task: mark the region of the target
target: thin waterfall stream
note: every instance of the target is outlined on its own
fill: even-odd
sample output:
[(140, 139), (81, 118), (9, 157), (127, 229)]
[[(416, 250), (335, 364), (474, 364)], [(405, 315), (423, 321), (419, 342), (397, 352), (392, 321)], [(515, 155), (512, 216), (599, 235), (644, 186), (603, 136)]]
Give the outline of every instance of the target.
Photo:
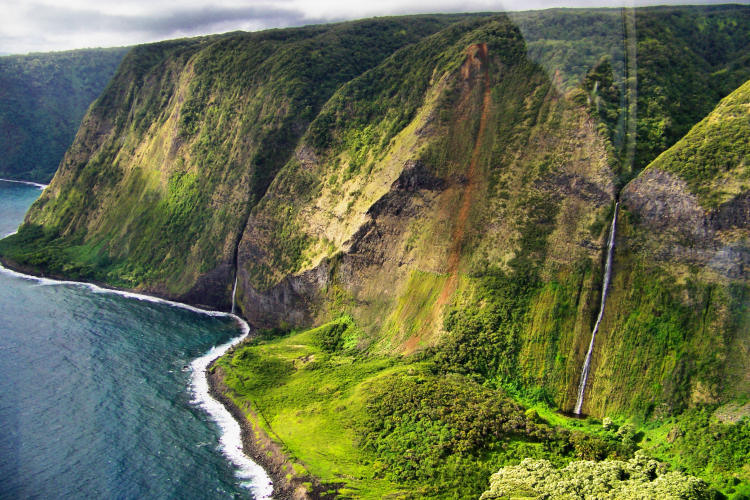
[(231, 314), (235, 314), (236, 294), (237, 287), (238, 277), (237, 273), (235, 273), (235, 278), (232, 293), (232, 295)]
[(590, 370), (590, 365), (596, 336), (603, 317), (610, 280), (615, 239), (616, 224), (619, 206), (619, 202), (616, 202), (614, 209), (608, 242), (607, 254), (604, 273), (604, 279), (602, 289), (600, 308), (598, 314), (592, 333), (579, 384), (577, 399), (574, 414), (580, 414), (582, 408), (587, 380)]

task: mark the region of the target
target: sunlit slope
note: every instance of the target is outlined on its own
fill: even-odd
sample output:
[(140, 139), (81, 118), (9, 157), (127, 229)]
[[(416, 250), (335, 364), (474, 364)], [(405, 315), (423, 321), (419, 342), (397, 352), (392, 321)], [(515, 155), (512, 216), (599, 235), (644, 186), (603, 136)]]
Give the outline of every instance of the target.
[(614, 199), (614, 177), (608, 164), (605, 141), (579, 98), (560, 94), (541, 68), (527, 59), (521, 34), (504, 16), (452, 26), (398, 53), (342, 88), (325, 106), (301, 144), (252, 213), (240, 247), (240, 284), (238, 292), (243, 313), (257, 324), (271, 326), (312, 324), (349, 312), (361, 328), (356, 344), (375, 352), (406, 353), (435, 348), (445, 369), (469, 373), (498, 385), (520, 387), (570, 405), (598, 296), (597, 284), (609, 213)]
[(388, 19), (246, 34), (240, 33), (138, 46), (128, 56), (110, 86), (89, 112), (53, 183), (31, 211), (19, 238), (32, 243), (18, 259), (54, 273), (100, 280), (121, 286), (134, 287), (208, 304), (228, 303), (236, 242), (243, 229), (247, 214), (292, 152), (297, 141), (322, 106), (340, 85), (376, 64), (393, 52), (456, 19), (452, 17), (429, 17)]
[(750, 173), (747, 138), (750, 134), (750, 85), (749, 81), (727, 97), (683, 138), (652, 162), (642, 174), (625, 188), (622, 194), (623, 216), (619, 222), (612, 288), (596, 351), (592, 378), (585, 407), (600, 412), (627, 407), (648, 413), (670, 413), (698, 403), (711, 403), (747, 395), (750, 389), (747, 367), (750, 359), (750, 333), (748, 264), (750, 260)]

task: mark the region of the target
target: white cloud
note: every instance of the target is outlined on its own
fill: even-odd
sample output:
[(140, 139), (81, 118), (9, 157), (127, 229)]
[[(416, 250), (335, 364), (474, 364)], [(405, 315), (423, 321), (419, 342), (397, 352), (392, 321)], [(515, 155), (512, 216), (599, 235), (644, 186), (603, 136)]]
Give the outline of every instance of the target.
[(345, 1), (339, 0), (278, 0), (274, 1), (224, 0), (209, 2), (201, 0), (68, 0), (39, 0), (32, 2), (17, 0), (4, 0), (3, 21), (0, 25), (0, 53), (23, 53), (31, 51), (46, 51), (88, 47), (129, 45), (171, 38), (223, 32), (241, 29), (249, 30), (302, 25), (320, 22), (376, 16), (433, 12), (468, 12), (536, 9), (565, 6), (591, 7), (656, 4), (707, 3), (675, 0), (622, 0), (615, 2), (599, 0), (434, 0), (427, 2), (416, 0)]

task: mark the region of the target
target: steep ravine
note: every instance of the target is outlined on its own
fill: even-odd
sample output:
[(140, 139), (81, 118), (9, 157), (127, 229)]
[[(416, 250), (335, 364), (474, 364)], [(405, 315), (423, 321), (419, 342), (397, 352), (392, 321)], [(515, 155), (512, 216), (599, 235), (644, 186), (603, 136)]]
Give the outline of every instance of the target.
[[(593, 113), (588, 88), (565, 88), (531, 59), (521, 32), (504, 15), (391, 18), (249, 34), (237, 33), (139, 46), (129, 54), (106, 92), (94, 103), (50, 187), (32, 209), (18, 235), (0, 244), (4, 262), (53, 275), (91, 280), (226, 310), (234, 308), (258, 328), (302, 328), (349, 316), (358, 328), (352, 345), (367, 355), (433, 354), (440, 368), (568, 410), (575, 409), (581, 372), (599, 310), (609, 226), (621, 172), (613, 153), (609, 131)], [(707, 182), (659, 165), (659, 159), (623, 189), (610, 289), (590, 358), (591, 370), (581, 411), (588, 414), (673, 412), (699, 401), (716, 401), (747, 392), (742, 366), (747, 339), (741, 334), (747, 322), (737, 305), (745, 301), (747, 196), (740, 167), (721, 172), (722, 183)], [(655, 66), (648, 64), (637, 73), (647, 78)], [(726, 389), (716, 381), (727, 375)]]
[[(648, 414), (664, 415), (701, 403), (717, 403), (748, 394), (750, 383), (746, 369), (750, 343), (747, 309), (750, 256), (750, 198), (740, 179), (747, 175), (747, 144), (733, 139), (745, 134), (750, 127), (747, 109), (750, 104), (750, 85), (749, 81), (722, 101), (715, 110), (622, 190), (621, 199), (622, 210), (616, 242), (612, 283), (592, 363), (592, 374), (584, 406), (605, 414), (627, 404)], [(731, 153), (717, 160), (723, 149), (729, 149)]]

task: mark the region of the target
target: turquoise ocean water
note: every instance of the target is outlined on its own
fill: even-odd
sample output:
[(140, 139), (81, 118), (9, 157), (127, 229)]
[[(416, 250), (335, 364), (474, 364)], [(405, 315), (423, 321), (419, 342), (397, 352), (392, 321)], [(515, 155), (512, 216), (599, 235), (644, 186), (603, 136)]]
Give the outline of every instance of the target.
[[(197, 403), (191, 389), (191, 362), (214, 347), (240, 335), (240, 326), (233, 318), (210, 316), (160, 303), (154, 303), (107, 293), (81, 285), (64, 285), (26, 279), (6, 271), (0, 273), (0, 498), (91, 498), (124, 499), (173, 498), (178, 499), (253, 498), (246, 479), (238, 478), (238, 468), (219, 451), (221, 429)], [(29, 205), (39, 196), (39, 188), (0, 181), (0, 237), (16, 229)]]

